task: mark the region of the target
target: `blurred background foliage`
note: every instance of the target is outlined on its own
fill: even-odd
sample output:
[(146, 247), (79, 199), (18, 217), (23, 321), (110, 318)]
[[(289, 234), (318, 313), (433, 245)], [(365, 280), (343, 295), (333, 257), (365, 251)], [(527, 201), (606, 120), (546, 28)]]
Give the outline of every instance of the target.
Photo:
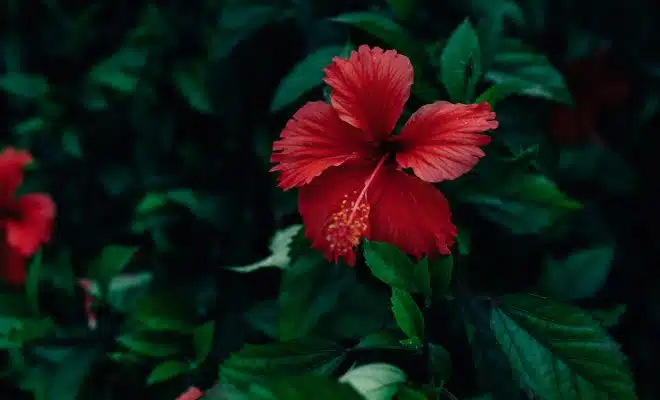
[[(387, 376), (395, 391), (381, 390), (369, 399), (391, 398), (405, 381), (398, 398), (421, 398), (424, 384), (434, 381), (439, 398), (532, 398), (533, 390), (520, 390), (506, 361), (497, 324), (488, 323), (490, 296), (529, 291), (578, 305), (603, 322), (628, 357), (639, 399), (660, 399), (657, 370), (660, 305), (656, 252), (656, 133), (660, 115), (660, 55), (652, 38), (660, 36), (658, 2), (569, 0), (323, 0), (155, 2), (103, 1), (7, 0), (0, 19), (2, 145), (30, 150), (36, 160), (21, 190), (48, 192), (59, 207), (53, 241), (31, 262), (25, 286), (0, 288), (0, 394), (6, 399), (113, 399), (129, 396), (170, 400), (191, 386), (209, 389), (208, 398), (239, 398), (242, 385), (263, 376), (266, 363), (286, 376), (325, 366), (339, 377), (355, 363), (381, 362), (353, 374)], [(490, 101), (501, 121), (485, 158), (466, 178), (440, 186), (449, 198), (461, 234), (454, 258), (457, 277), (442, 305), (426, 314), (425, 340), (423, 352), (437, 363), (429, 366), (414, 353), (399, 350), (400, 342), (378, 332), (400, 329), (411, 336), (409, 294), (389, 291), (363, 267), (330, 266), (304, 243), (294, 192), (281, 192), (268, 170), (271, 147), (287, 120), (303, 102), (323, 98), (322, 67), (363, 43), (397, 49), (415, 64), (415, 83), (409, 109), (440, 99), (458, 102)], [(341, 384), (310, 380), (291, 383), (315, 399), (324, 386), (349, 400), (354, 393)], [(286, 383), (255, 399), (285, 398)], [(277, 339), (284, 342), (272, 348), (249, 347), (236, 354), (246, 344), (272, 343)], [(535, 394), (545, 399), (574, 399), (551, 391)], [(398, 258), (386, 249), (371, 249), (391, 262)], [(85, 307), (92, 295), (95, 321)]]

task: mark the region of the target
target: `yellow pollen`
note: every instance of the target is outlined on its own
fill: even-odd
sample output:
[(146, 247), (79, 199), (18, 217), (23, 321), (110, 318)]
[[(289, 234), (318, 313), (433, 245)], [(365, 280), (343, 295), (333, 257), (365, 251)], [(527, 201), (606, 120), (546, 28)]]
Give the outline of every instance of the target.
[(388, 156), (386, 153), (379, 161), (370, 176), (366, 179), (361, 191), (358, 193), (356, 189), (350, 196), (356, 200), (349, 201), (349, 195), (345, 194), (343, 199), (339, 205), (339, 210), (330, 216), (328, 223), (325, 228), (325, 237), (329, 244), (330, 249), (336, 262), (339, 257), (347, 255), (355, 247), (359, 244), (361, 239), (365, 234), (368, 228), (368, 222), (370, 210), (370, 206), (366, 198), (368, 189)]
[(345, 255), (360, 243), (360, 241), (367, 229), (370, 207), (367, 203), (355, 204), (355, 200), (350, 202), (343, 200), (340, 205), (339, 211), (331, 215), (330, 220), (326, 228), (325, 235), (326, 239), (329, 243), (330, 248), (337, 257)]

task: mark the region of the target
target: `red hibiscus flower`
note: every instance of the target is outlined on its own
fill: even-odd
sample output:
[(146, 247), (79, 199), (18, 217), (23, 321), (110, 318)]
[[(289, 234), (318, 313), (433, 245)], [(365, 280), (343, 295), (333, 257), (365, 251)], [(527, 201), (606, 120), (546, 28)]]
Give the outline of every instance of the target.
[(0, 272), (6, 281), (12, 284), (23, 284), (26, 278), (25, 259), (33, 255), (42, 244), (50, 240), (51, 228), (55, 213), (55, 206), (50, 197), (44, 194), (29, 194), (16, 198), (15, 193), (22, 183), (23, 177), (23, 169), (32, 159), (29, 153), (9, 148), (0, 153), (0, 235), (2, 235), (0, 243)]
[(199, 389), (195, 387), (190, 387), (187, 391), (180, 395), (176, 400), (197, 400), (203, 397), (203, 392)]
[[(298, 110), (284, 128), (280, 139), (274, 143), (271, 161), (276, 164), (271, 170), (279, 172), (278, 183), (283, 190), (299, 187), (299, 209), (313, 247), (323, 252), (327, 259), (335, 262), (342, 256), (350, 266), (356, 262), (355, 248), (363, 238), (391, 243), (413, 256), (448, 254), (457, 234), (446, 198), (430, 183), (454, 179), (468, 172), (484, 154), (480, 147), (489, 143), (491, 137), (478, 133), (496, 128), (498, 124), (488, 104), (453, 104), (441, 101), (421, 107), (407, 122), (397, 136), (392, 133), (408, 99), (413, 81), (413, 69), (409, 59), (393, 50), (385, 51), (363, 45), (347, 59), (335, 57), (325, 71), (325, 81), (331, 88), (330, 104), (318, 101), (308, 103)], [(402, 169), (411, 169), (415, 175), (406, 174)]]
[(567, 82), (573, 94), (575, 103), (574, 107), (559, 106), (555, 111), (552, 121), (552, 134), (558, 143), (566, 145), (577, 144), (589, 140), (599, 144), (602, 140), (598, 131), (598, 120), (604, 110), (623, 105), (630, 95), (629, 81), (614, 69), (611, 61), (605, 52), (598, 52), (596, 55), (574, 61), (567, 70)]

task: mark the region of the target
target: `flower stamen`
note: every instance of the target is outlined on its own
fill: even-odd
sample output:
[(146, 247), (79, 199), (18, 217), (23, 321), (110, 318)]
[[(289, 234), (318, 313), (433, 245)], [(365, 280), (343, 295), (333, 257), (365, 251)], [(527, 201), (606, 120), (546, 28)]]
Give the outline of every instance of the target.
[(357, 195), (354, 201), (349, 201), (349, 194), (345, 195), (339, 206), (339, 210), (331, 216), (325, 232), (325, 237), (328, 242), (331, 253), (331, 257), (336, 262), (340, 256), (349, 256), (356, 257), (350, 253), (352, 249), (358, 245), (368, 229), (368, 223), (370, 206), (366, 201), (367, 192), (374, 179), (387, 157), (385, 154), (377, 164), (374, 170), (366, 180), (360, 193), (353, 191), (352, 195)]

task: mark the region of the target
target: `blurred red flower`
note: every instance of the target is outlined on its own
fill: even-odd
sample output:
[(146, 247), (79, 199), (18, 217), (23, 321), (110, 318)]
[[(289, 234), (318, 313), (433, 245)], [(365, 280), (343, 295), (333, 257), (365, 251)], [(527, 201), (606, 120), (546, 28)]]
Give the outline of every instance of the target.
[(187, 391), (180, 395), (176, 400), (196, 400), (200, 399), (204, 395), (202, 391), (199, 389), (195, 387), (190, 387)]
[(94, 310), (94, 302), (95, 300), (92, 294), (92, 290), (91, 286), (95, 283), (88, 279), (78, 279), (78, 284), (83, 290), (85, 294), (84, 301), (84, 310), (88, 320), (88, 324), (89, 328), (93, 330), (97, 328), (98, 322), (97, 316)]
[(558, 106), (554, 113), (552, 121), (552, 134), (559, 143), (566, 145), (577, 144), (589, 140), (599, 143), (601, 139), (597, 125), (598, 119), (602, 112), (608, 109), (623, 105), (629, 97), (630, 93), (629, 81), (614, 68), (608, 55), (604, 52), (600, 52), (595, 55), (574, 61), (567, 70), (567, 83), (573, 94), (575, 103), (574, 107)]
[[(490, 143), (490, 137), (479, 133), (498, 127), (495, 114), (487, 103), (465, 105), (440, 101), (422, 107), (409, 119), (398, 135), (393, 135), (393, 131), (408, 99), (413, 81), (413, 68), (408, 58), (391, 49), (387, 51), (362, 45), (347, 59), (336, 57), (326, 69), (324, 82), (332, 89), (330, 104), (321, 101), (309, 102), (296, 112), (274, 144), (271, 160), (276, 165), (270, 170), (279, 172), (278, 183), (283, 190), (299, 187), (299, 209), (312, 246), (324, 252), (327, 259), (335, 262), (342, 256), (350, 266), (356, 262), (355, 248), (363, 238), (390, 243), (415, 256), (448, 254), (457, 234), (446, 197), (430, 183), (454, 179), (468, 172), (484, 154), (480, 147)], [(414, 175), (404, 173), (404, 168), (413, 170)]]
[(16, 197), (15, 193), (22, 183), (23, 179), (23, 168), (33, 159), (29, 153), (11, 148), (7, 148), (0, 155), (0, 235), (2, 235), (0, 243), (0, 273), (8, 283), (19, 285), (24, 283), (26, 277), (25, 260), (34, 254), (42, 244), (50, 240), (52, 225), (55, 214), (55, 204), (48, 195), (36, 193)]

